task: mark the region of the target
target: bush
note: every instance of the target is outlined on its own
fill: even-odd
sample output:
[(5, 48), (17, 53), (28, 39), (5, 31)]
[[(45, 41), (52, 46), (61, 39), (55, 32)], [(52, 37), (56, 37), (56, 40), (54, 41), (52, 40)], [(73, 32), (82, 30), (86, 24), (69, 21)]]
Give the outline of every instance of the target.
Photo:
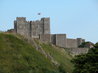
[(73, 64), (74, 62), (74, 66), (75, 68), (73, 72), (74, 73), (98, 73), (98, 43), (96, 43), (95, 46), (95, 48), (90, 49), (88, 53), (83, 55), (79, 55), (75, 57), (72, 61)]

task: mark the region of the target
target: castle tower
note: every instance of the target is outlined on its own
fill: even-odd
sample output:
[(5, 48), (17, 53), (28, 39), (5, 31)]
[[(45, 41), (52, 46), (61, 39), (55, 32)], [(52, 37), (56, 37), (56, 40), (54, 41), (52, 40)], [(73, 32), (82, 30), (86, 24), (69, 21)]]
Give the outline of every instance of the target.
[(27, 22), (25, 17), (17, 17), (15, 21), (14, 22), (14, 28), (16, 33), (23, 35), (26, 37), (29, 37), (30, 35), (30, 22)]
[(50, 18), (42, 18), (41, 21), (43, 21), (43, 31), (44, 29), (43, 34), (50, 34)]
[(52, 34), (51, 37), (51, 43), (57, 46), (65, 48), (66, 46), (66, 34)]
[(29, 37), (35, 38), (39, 38), (39, 35), (45, 35), (43, 34), (47, 35), (45, 34), (50, 34), (50, 18), (42, 18), (41, 20), (33, 21), (29, 21), (31, 22), (26, 21), (26, 18), (24, 17), (17, 17), (15, 21), (14, 22), (14, 28), (15, 32), (24, 36)]

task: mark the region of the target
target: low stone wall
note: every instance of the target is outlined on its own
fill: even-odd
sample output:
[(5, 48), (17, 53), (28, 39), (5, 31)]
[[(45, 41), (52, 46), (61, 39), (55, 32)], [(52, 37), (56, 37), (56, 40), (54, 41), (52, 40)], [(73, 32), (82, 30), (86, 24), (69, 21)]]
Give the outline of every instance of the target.
[(45, 42), (51, 42), (51, 35), (49, 34), (40, 34), (39, 37), (40, 41)]
[(84, 54), (88, 52), (89, 48), (72, 48), (67, 50), (69, 51), (71, 55), (75, 56), (76, 55)]

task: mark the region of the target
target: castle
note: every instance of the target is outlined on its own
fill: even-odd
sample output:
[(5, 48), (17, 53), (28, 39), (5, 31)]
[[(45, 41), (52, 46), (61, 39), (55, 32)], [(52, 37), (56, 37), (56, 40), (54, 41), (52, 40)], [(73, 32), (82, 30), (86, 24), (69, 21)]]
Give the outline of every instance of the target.
[(78, 48), (78, 46), (82, 44), (84, 41), (85, 43), (85, 40), (81, 38), (73, 39), (68, 38), (67, 39), (66, 34), (51, 34), (50, 31), (50, 18), (41, 18), (41, 20), (33, 21), (26, 21), (26, 18), (24, 17), (17, 17), (15, 21), (14, 22), (14, 28), (15, 32), (24, 36), (28, 38), (37, 38), (41, 40), (43, 42), (48, 42), (60, 47), (67, 48)]

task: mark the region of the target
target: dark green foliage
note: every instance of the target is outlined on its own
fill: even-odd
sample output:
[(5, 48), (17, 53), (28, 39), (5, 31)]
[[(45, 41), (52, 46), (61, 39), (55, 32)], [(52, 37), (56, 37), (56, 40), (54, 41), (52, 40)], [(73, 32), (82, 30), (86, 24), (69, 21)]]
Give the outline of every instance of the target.
[(83, 42), (82, 44), (77, 47), (81, 47), (84, 48), (85, 46), (88, 42)]
[(90, 42), (83, 42), (82, 44), (77, 47), (84, 48), (89, 48), (91, 44), (93, 47), (94, 44)]
[(63, 65), (61, 65), (57, 68), (59, 68), (59, 72), (64, 73), (66, 73), (65, 69)]
[(98, 73), (98, 43), (96, 43), (95, 46), (95, 48), (90, 49), (88, 53), (83, 55), (79, 55), (75, 57), (72, 61), (74, 64), (75, 68), (73, 72), (74, 73)]
[(98, 49), (98, 41), (94, 46), (94, 47)]

